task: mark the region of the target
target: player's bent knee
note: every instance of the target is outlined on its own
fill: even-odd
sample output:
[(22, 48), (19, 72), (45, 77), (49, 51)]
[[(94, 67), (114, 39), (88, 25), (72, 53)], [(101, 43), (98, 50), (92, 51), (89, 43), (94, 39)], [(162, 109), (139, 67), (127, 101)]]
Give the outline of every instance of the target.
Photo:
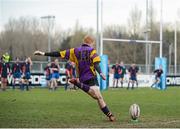
[(97, 99), (99, 98), (97, 96), (95, 90), (90, 88), (89, 92), (88, 93), (92, 98)]

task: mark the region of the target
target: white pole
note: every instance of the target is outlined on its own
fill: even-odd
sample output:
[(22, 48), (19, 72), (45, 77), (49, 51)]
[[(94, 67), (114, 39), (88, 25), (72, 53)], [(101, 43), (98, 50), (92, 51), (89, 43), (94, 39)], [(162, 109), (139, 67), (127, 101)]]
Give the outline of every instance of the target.
[[(48, 17), (48, 52), (51, 52), (51, 41), (50, 28), (51, 28), (50, 19)], [(52, 57), (48, 56), (48, 62), (51, 62), (51, 58)]]
[[(145, 36), (145, 40), (148, 41), (148, 30), (147, 32), (148, 28), (148, 0), (146, 0), (146, 25)], [(146, 50), (145, 54), (146, 54), (145, 58), (146, 70), (146, 74), (150, 73), (149, 72), (148, 67), (148, 45), (146, 42), (145, 47), (145, 52)]]
[(101, 25), (99, 26), (101, 27), (100, 36), (100, 55), (103, 55), (103, 0), (101, 0), (101, 5), (100, 10), (101, 8), (101, 14), (100, 19), (101, 17), (100, 22)]
[(160, 46), (160, 58), (162, 58), (162, 54), (163, 40), (163, 0), (161, 0), (161, 4), (160, 17), (160, 43), (161, 41)]
[(102, 55), (102, 49), (103, 45), (102, 40), (102, 0), (97, 0), (97, 33), (96, 48), (99, 55)]
[(174, 38), (174, 73), (176, 76), (177, 72), (177, 22), (175, 19), (175, 25)]
[(97, 0), (97, 26), (96, 39), (96, 48), (98, 54), (99, 52), (99, 0)]

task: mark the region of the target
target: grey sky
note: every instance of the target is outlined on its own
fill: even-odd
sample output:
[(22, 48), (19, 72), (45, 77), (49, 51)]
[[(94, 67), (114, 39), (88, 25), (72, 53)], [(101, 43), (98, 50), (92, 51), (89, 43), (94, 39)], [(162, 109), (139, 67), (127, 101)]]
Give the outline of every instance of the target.
[[(41, 16), (48, 15), (55, 15), (56, 17), (56, 25), (60, 25), (61, 27), (65, 29), (70, 28), (75, 25), (76, 21), (78, 20), (81, 26), (88, 27), (96, 28), (96, 0), (0, 0), (0, 22), (1, 29), (4, 24), (7, 23), (8, 19), (11, 17), (17, 18), (21, 16), (34, 16), (40, 19)], [(127, 18), (129, 17), (129, 13), (132, 8), (136, 4), (141, 11), (142, 9), (142, 22), (145, 22), (145, 14), (146, 0), (103, 0), (103, 22), (105, 25), (114, 24), (126, 24), (127, 22)], [(177, 11), (179, 7), (180, 9), (180, 0), (163, 0), (163, 17), (164, 21), (169, 22), (174, 22), (175, 17), (177, 17)], [(160, 0), (152, 0), (157, 16), (156, 15), (157, 20), (159, 20), (160, 10)]]

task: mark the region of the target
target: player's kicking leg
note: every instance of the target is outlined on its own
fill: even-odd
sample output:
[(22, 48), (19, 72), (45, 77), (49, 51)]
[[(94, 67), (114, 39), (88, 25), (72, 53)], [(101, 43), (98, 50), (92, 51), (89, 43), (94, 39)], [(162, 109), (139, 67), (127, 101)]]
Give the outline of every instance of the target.
[(110, 121), (115, 121), (115, 117), (114, 116), (109, 110), (101, 94), (98, 86), (89, 86), (85, 84), (79, 82), (77, 79), (73, 78), (74, 79), (70, 79), (69, 81), (81, 89), (88, 94), (93, 98), (96, 100), (97, 100), (99, 106), (102, 112), (108, 117)]

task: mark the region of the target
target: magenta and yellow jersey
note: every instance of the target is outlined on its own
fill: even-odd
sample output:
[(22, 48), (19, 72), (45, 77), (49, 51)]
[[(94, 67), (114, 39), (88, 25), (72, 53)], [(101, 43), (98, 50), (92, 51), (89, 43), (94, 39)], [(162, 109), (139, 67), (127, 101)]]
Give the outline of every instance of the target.
[(86, 44), (82, 44), (80, 47), (68, 49), (69, 50), (60, 51), (60, 54), (61, 58), (69, 60), (73, 62), (75, 62), (76, 66), (76, 69), (79, 76), (80, 81), (83, 82), (92, 78), (96, 77), (96, 71), (95, 73), (94, 63), (96, 62), (100, 62), (100, 58), (97, 54), (95, 49)]

